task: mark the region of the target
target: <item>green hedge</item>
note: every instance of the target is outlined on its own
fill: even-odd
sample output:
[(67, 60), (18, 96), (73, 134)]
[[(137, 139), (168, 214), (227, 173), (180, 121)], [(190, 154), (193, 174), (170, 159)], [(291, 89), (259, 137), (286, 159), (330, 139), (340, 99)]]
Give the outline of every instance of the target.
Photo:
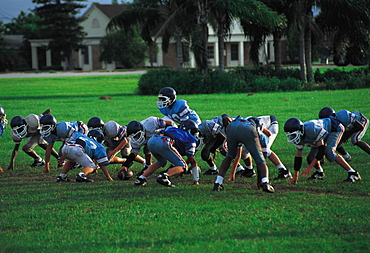
[(261, 67), (257, 68), (239, 67), (224, 72), (220, 72), (216, 70), (211, 70), (205, 75), (201, 75), (195, 70), (188, 70), (180, 71), (168, 68), (163, 68), (155, 70), (151, 70), (142, 76), (139, 82), (139, 94), (144, 95), (156, 95), (161, 88), (166, 87), (171, 87), (181, 94), (200, 94), (223, 93), (238, 93), (261, 92), (295, 91), (306, 90), (326, 90), (345, 89), (370, 88), (370, 74), (367, 68), (356, 69), (352, 71), (343, 71), (336, 69), (330, 69), (322, 73), (317, 69), (314, 74), (315, 83), (305, 84), (299, 80), (300, 73), (299, 69), (283, 69), (277, 72), (270, 68)]

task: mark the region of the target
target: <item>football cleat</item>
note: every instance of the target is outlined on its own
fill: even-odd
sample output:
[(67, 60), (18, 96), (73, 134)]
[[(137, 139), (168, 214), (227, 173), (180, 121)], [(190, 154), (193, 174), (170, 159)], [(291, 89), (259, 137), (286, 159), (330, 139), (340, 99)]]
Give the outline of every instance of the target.
[(57, 182), (69, 182), (70, 180), (67, 176), (63, 177), (62, 176), (58, 176), (56, 179)]
[(292, 177), (291, 172), (290, 174), (289, 170), (287, 170), (279, 169), (279, 172), (277, 177), (272, 180), (280, 180), (287, 179), (291, 179)]
[(209, 169), (202, 174), (204, 175), (217, 175), (219, 171), (218, 171), (217, 167), (215, 170)]
[[(242, 177), (251, 178), (256, 176), (256, 174), (254, 170), (255, 169), (246, 169), (241, 171), (240, 171), (239, 170), (236, 174), (238, 177)], [(242, 173), (237, 173), (240, 172), (241, 172)]]
[(357, 172), (349, 172), (348, 174), (348, 178), (343, 181), (344, 182), (348, 182), (352, 183), (358, 181), (362, 180), (361, 179), (361, 177), (359, 173)]
[(167, 175), (161, 174), (157, 177), (156, 181), (158, 181), (156, 182), (167, 187), (174, 187), (174, 186), (169, 179)]
[(221, 191), (225, 190), (222, 184), (216, 183), (214, 183), (214, 186), (212, 191)]
[(273, 193), (275, 192), (274, 187), (270, 184), (266, 182), (261, 184), (262, 189), (264, 192)]
[(315, 173), (311, 175), (312, 176), (307, 179), (309, 180), (323, 180), (325, 176), (324, 172), (321, 172), (315, 171)]
[(134, 184), (137, 186), (143, 186), (147, 184), (146, 182), (148, 181), (144, 178), (142, 178), (138, 177), (135, 181)]
[(34, 162), (29, 166), (33, 167), (37, 167), (45, 165), (45, 161), (41, 158), (39, 159), (35, 159)]
[(86, 177), (87, 176), (82, 176), (78, 174), (76, 177), (76, 182), (95, 182), (93, 180)]
[(345, 160), (346, 161), (348, 162), (352, 160), (351, 157), (352, 156), (348, 153), (342, 156)]

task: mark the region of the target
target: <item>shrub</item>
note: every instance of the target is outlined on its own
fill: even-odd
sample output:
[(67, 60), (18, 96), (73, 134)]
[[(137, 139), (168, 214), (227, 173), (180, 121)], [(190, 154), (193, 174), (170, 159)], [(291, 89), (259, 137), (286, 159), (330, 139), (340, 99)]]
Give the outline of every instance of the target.
[(370, 87), (370, 77), (368, 69), (363, 68), (348, 72), (336, 69), (328, 70), (323, 74), (317, 70), (314, 72), (316, 83), (304, 84), (299, 77), (300, 73), (299, 69), (284, 69), (278, 73), (273, 71), (269, 68), (263, 67), (255, 68), (239, 67), (226, 72), (221, 72), (217, 70), (211, 70), (205, 75), (199, 74), (197, 70), (180, 71), (168, 68), (162, 68), (149, 71), (140, 78), (139, 85), (139, 94), (146, 95), (156, 95), (161, 88), (166, 87), (172, 87), (180, 94), (209, 94), (213, 93), (258, 92), (293, 91), (306, 90), (326, 90), (366, 88)]

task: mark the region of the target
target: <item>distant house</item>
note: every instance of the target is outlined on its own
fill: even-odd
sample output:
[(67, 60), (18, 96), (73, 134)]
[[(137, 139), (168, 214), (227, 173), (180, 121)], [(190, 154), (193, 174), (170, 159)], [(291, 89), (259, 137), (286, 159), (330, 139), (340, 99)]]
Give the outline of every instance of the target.
[[(99, 62), (101, 49), (100, 46), (100, 41), (106, 34), (106, 28), (111, 18), (121, 13), (124, 8), (125, 4), (116, 4), (106, 5), (93, 3), (83, 15), (86, 19), (81, 24), (84, 30), (87, 34), (83, 41), (84, 48), (73, 55), (73, 61), (76, 69), (86, 70), (85, 71), (101, 69), (115, 69), (121, 66), (114, 62)], [(249, 55), (249, 51), (251, 44), (249, 39), (245, 37), (238, 24), (234, 24), (234, 28), (230, 37), (225, 41), (224, 60), (225, 66), (242, 66), (252, 64)], [(168, 52), (164, 53), (161, 49), (161, 37), (157, 41), (157, 54), (151, 62), (147, 61), (145, 66), (152, 66), (156, 67), (165, 66), (174, 68), (177, 66), (176, 49), (175, 40), (169, 46)], [(209, 29), (208, 50), (211, 66), (218, 66), (218, 46), (217, 35), (210, 26)], [(272, 35), (266, 38), (264, 45), (260, 51), (260, 58), (264, 63), (274, 61), (274, 50)], [(33, 60), (32, 69), (39, 69), (36, 48), (46, 46), (49, 40), (31, 40), (32, 56)], [(185, 65), (187, 67), (194, 67), (196, 66), (193, 54), (189, 53), (189, 58)], [(286, 60), (286, 41), (282, 40), (282, 61)], [(46, 50), (46, 66), (51, 66), (51, 53)], [(65, 68), (66, 63), (62, 63)]]
[[(124, 5), (122, 4), (117, 4), (107, 5), (97, 4), (93, 3), (86, 11), (83, 15), (86, 19), (80, 24), (87, 35), (84, 37), (83, 42), (84, 48), (73, 54), (73, 62), (76, 69), (86, 70), (103, 69), (115, 69), (117, 64), (113, 63), (101, 62), (99, 60), (101, 50), (100, 47), (100, 41), (106, 34), (106, 28), (111, 18), (123, 11)], [(32, 69), (39, 69), (38, 51), (41, 50), (47, 46), (50, 40), (42, 39), (37, 39), (33, 40), (30, 40), (32, 53)], [(51, 54), (50, 50), (46, 50), (46, 61), (45, 66), (49, 68), (52, 64)], [(61, 64), (66, 70), (66, 62), (62, 62)]]

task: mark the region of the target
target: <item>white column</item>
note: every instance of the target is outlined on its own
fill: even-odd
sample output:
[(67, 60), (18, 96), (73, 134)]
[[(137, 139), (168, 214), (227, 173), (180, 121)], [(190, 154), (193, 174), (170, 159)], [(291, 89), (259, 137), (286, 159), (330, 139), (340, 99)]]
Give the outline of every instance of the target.
[(47, 50), (46, 53), (46, 65), (47, 67), (52, 66), (52, 65), (51, 50)]
[(39, 70), (38, 66), (38, 62), (37, 47), (35, 46), (31, 46), (32, 63), (32, 69)]
[(239, 53), (239, 66), (244, 66), (244, 43), (245, 42), (241, 41), (239, 43), (239, 51), (238, 49)]
[(215, 66), (219, 66), (219, 50), (218, 46), (219, 48), (219, 43), (217, 42), (215, 42), (214, 47), (214, 58)]

